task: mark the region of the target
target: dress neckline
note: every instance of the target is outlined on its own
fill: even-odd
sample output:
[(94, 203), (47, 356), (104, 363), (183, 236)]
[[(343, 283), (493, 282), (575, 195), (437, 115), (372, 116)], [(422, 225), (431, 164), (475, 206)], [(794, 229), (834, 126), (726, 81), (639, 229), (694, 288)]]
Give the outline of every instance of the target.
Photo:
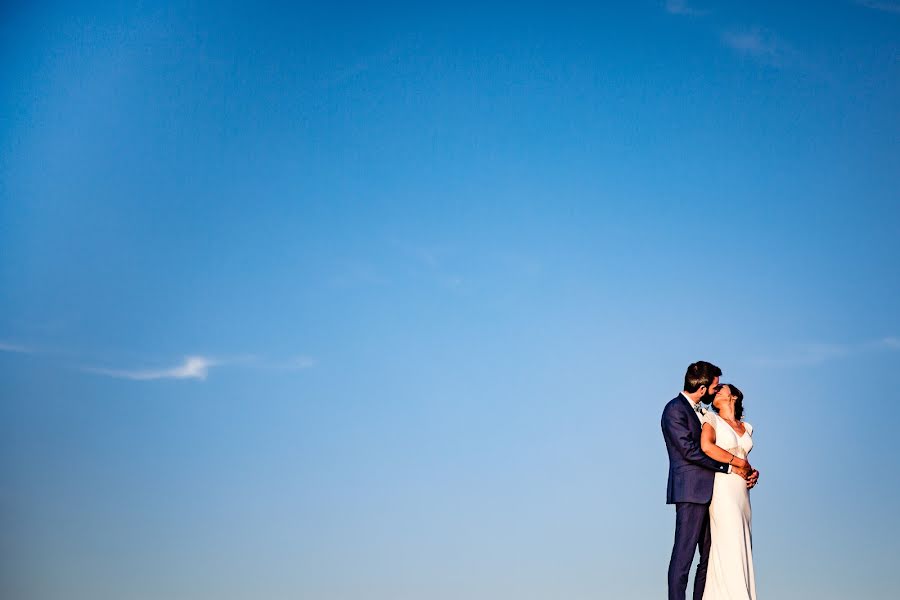
[(722, 420), (728, 427), (732, 430), (739, 440), (749, 433), (748, 432), (747, 428), (745, 423), (744, 427), (744, 434), (739, 434), (730, 423), (713, 411), (712, 411), (718, 419)]

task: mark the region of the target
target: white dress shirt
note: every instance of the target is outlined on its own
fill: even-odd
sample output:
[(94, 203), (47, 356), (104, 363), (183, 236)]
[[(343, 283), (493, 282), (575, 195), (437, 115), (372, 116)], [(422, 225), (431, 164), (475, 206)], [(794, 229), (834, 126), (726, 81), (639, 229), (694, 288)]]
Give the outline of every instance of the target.
[[(696, 416), (701, 423), (701, 429), (702, 427), (703, 419), (700, 411), (704, 412), (707, 410), (701, 407), (699, 412), (696, 407), (701, 403), (695, 402), (682, 391), (682, 396), (688, 401), (694, 411)], [(732, 465), (729, 463), (727, 473), (732, 473)]]
[[(695, 414), (698, 419), (702, 424), (702, 419), (701, 412), (696, 411), (699, 404), (699, 402), (695, 402), (682, 391), (682, 396), (688, 401), (692, 408), (695, 412)], [(705, 409), (700, 408), (701, 411)]]

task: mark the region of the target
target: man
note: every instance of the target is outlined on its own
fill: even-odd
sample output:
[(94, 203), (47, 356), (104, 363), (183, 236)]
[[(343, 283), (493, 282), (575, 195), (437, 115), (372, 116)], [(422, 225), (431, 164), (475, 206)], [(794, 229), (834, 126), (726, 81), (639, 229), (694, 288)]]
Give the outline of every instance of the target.
[(702, 600), (710, 548), (709, 507), (712, 497), (715, 473), (737, 473), (747, 480), (749, 488), (756, 484), (759, 472), (734, 467), (711, 459), (700, 449), (702, 403), (711, 401), (717, 390), (722, 372), (719, 367), (702, 360), (690, 365), (686, 371), (683, 392), (666, 404), (662, 415), (661, 426), (669, 458), (669, 468), (667, 490), (667, 504), (676, 504), (676, 524), (674, 544), (668, 571), (668, 600), (684, 600), (689, 573), (695, 550), (699, 547), (700, 557), (695, 576), (693, 600)]

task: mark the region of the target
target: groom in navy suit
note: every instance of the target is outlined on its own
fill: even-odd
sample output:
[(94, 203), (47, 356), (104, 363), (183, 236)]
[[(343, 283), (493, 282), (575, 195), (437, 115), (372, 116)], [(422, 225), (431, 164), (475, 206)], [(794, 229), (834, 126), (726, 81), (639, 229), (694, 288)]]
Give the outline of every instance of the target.
[(685, 375), (684, 391), (666, 404), (662, 415), (661, 424), (669, 459), (667, 503), (676, 505), (676, 520), (675, 539), (668, 571), (668, 600), (685, 600), (686, 588), (695, 551), (699, 546), (700, 557), (695, 577), (693, 599), (702, 600), (705, 585), (710, 546), (709, 507), (712, 497), (715, 473), (735, 472), (747, 479), (750, 486), (755, 485), (758, 472), (751, 473), (711, 459), (700, 449), (702, 402), (709, 402), (715, 395), (723, 371), (718, 367), (703, 360), (690, 365)]

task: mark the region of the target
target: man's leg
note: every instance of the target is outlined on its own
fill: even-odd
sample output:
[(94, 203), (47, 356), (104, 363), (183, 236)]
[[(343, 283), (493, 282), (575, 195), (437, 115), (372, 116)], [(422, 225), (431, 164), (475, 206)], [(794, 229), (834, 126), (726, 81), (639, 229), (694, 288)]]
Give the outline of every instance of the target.
[(702, 600), (705, 587), (711, 542), (711, 533), (708, 505), (704, 505), (704, 515), (702, 527), (699, 538), (700, 552), (700, 556), (695, 576), (693, 600)]
[(695, 551), (701, 539), (704, 517), (708, 518), (708, 505), (692, 503), (676, 503), (676, 520), (675, 539), (668, 571), (668, 600), (685, 600), (686, 589), (691, 565)]

